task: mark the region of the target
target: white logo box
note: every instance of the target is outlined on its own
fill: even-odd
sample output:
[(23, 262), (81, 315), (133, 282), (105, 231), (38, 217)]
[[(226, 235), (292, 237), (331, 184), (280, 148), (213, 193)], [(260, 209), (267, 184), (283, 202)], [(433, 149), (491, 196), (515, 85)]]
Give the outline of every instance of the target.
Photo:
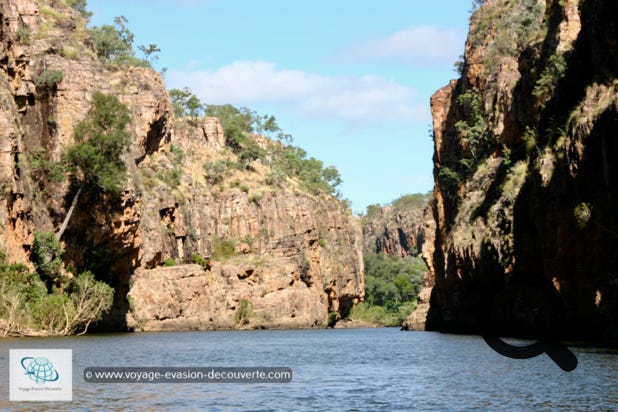
[(68, 349), (10, 349), (10, 401), (72, 401), (72, 350)]

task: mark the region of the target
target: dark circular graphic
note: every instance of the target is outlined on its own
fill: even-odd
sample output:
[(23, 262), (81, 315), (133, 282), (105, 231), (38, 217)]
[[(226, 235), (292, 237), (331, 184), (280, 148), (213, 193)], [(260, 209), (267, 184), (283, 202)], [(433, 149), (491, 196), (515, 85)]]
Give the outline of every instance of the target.
[[(537, 274), (531, 272), (519, 271), (512, 274), (508, 283), (501, 281), (484, 287), (479, 301), (478, 312), (478, 320), (484, 340), (493, 350), (502, 355), (514, 359), (526, 359), (535, 357), (545, 353), (563, 370), (569, 372), (576, 368), (578, 361), (574, 354), (563, 344), (555, 339), (558, 334), (564, 315), (562, 299), (552, 282)], [(522, 333), (528, 332), (540, 337), (539, 341), (526, 346), (518, 346), (507, 343), (498, 336), (500, 329), (492, 324), (493, 316), (508, 320), (512, 330)], [(497, 298), (511, 306), (512, 312), (501, 312), (496, 315), (496, 311), (502, 308), (492, 305)]]

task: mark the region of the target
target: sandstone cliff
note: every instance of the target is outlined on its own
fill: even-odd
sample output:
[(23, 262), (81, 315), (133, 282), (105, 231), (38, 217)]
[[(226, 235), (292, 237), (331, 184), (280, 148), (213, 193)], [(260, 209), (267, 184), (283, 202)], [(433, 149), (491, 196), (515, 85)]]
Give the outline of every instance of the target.
[(370, 206), (366, 215), (362, 217), (363, 229), (363, 244), (365, 253), (385, 253), (402, 258), (406, 256), (420, 253), (424, 240), (423, 211), (427, 201), (427, 196), (418, 194), (414, 195), (406, 195), (394, 201), (389, 205), (382, 207), (375, 205)]
[[(504, 334), (536, 335), (551, 323), (559, 337), (618, 342), (618, 283), (615, 252), (618, 240), (616, 179), (618, 171), (613, 160), (618, 154), (615, 132), (618, 121), (618, 36), (615, 23), (618, 19), (618, 3), (599, 0), (522, 0), (516, 1), (486, 0), (471, 18), (471, 27), (466, 45), (461, 77), (435, 93), (431, 101), (435, 141), (434, 166), (435, 183), (433, 213), (436, 228), (423, 252), (435, 280), (426, 329), (456, 332), (479, 332), (480, 326), (477, 314), (484, 291), (497, 287), (500, 292), (482, 310), (492, 312), (491, 327)], [(560, 294), (560, 305), (547, 309), (547, 297), (538, 297), (538, 282), (552, 285)]]
[[(35, 231), (55, 231), (66, 214), (71, 192), (68, 182), (56, 183), (34, 173), (29, 163), (30, 153), (43, 147), (46, 162), (58, 161), (65, 148), (74, 143), (73, 128), (86, 116), (94, 91), (116, 95), (130, 109), (133, 144), (126, 158), (130, 178), (121, 199), (105, 199), (93, 204), (82, 198), (63, 238), (66, 266), (91, 270), (116, 289), (114, 310), (101, 324), (105, 329), (205, 329), (239, 327), (324, 327), (344, 316), (363, 295), (362, 232), (349, 210), (331, 195), (308, 193), (293, 178), (278, 187), (268, 183), (269, 166), (258, 161), (243, 170), (232, 169), (220, 183), (212, 184), (206, 177), (203, 164), (219, 160), (235, 162), (234, 154), (226, 147), (223, 129), (216, 118), (176, 120), (161, 76), (149, 68), (112, 65), (100, 62), (91, 46), (82, 16), (59, 0), (5, 0), (0, 3), (0, 105), (0, 182), (3, 190), (0, 199), (0, 249), (6, 251), (8, 261), (28, 263)], [(48, 73), (62, 73), (61, 80), (50, 86), (42, 81)], [(259, 145), (268, 146), (269, 140), (254, 136)]]
[[(140, 260), (144, 266), (131, 278), (130, 301), (134, 306), (129, 326), (147, 329), (178, 327), (207, 328), (233, 327), (237, 322), (239, 306), (244, 300), (250, 314), (240, 326), (253, 327), (324, 327), (338, 318), (345, 317), (351, 308), (363, 295), (361, 230), (351, 213), (330, 196), (307, 194), (291, 179), (279, 188), (266, 184), (269, 169), (258, 162), (252, 163), (251, 171), (230, 169), (227, 177), (213, 186), (206, 180), (203, 163), (235, 158), (217, 139), (217, 127), (209, 142), (199, 129), (192, 135), (185, 130), (177, 130), (174, 142), (176, 152), (160, 153), (149, 158), (140, 169), (144, 185), (141, 230), (141, 236), (146, 240), (140, 250)], [(167, 167), (180, 168), (179, 184), (172, 188), (155, 177)], [(198, 256), (211, 259), (204, 269), (194, 265), (186, 268), (157, 267), (171, 259), (178, 263), (189, 263)], [(177, 157), (180, 149), (184, 152), (182, 164), (167, 159)], [(207, 119), (203, 131), (212, 120)]]

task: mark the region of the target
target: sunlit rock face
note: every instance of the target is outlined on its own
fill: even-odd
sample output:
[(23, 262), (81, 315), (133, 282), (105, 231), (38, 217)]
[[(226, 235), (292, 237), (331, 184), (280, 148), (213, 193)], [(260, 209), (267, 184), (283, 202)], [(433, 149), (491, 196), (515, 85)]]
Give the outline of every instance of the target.
[[(161, 75), (149, 68), (113, 65), (99, 60), (85, 30), (86, 19), (60, 1), (6, 0), (0, 2), (0, 189), (0, 246), (9, 261), (31, 265), (29, 260), (35, 231), (53, 232), (61, 225), (74, 193), (67, 180), (58, 183), (36, 174), (30, 167), (29, 155), (41, 149), (47, 162), (58, 161), (67, 147), (75, 143), (73, 128), (86, 117), (94, 92), (114, 95), (129, 108), (133, 141), (125, 157), (129, 178), (121, 197), (101, 197), (95, 202), (82, 196), (63, 236), (65, 265), (81, 270), (89, 269), (116, 289), (114, 307), (97, 327), (110, 330), (207, 329), (238, 327), (323, 327), (343, 317), (364, 295), (361, 229), (349, 209), (333, 196), (308, 192), (293, 178), (276, 187), (268, 182), (269, 165), (256, 161), (240, 169), (232, 168), (224, 182), (214, 184), (206, 178), (205, 163), (221, 160), (238, 161), (227, 147), (222, 125), (216, 118), (176, 119)], [(251, 136), (259, 147), (266, 150), (272, 142), (264, 136)], [(51, 74), (60, 75), (52, 86), (41, 81)]]

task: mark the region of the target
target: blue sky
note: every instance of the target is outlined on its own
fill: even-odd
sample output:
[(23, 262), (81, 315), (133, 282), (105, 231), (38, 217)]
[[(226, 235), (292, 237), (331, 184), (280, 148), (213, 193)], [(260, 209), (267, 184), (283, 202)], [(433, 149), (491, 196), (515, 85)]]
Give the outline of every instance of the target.
[(270, 0), (89, 0), (89, 9), (94, 13), (91, 24), (111, 24), (115, 16), (126, 16), (137, 45), (154, 43), (162, 49), (154, 68), (167, 67), (165, 78), (168, 88), (188, 87), (205, 103), (245, 106), (262, 114), (275, 114), (281, 128), (294, 137), (294, 143), (325, 163), (337, 167), (343, 179), (340, 191), (351, 201), (354, 212), (363, 212), (368, 204), (386, 204), (404, 194), (430, 191), (433, 185), (432, 168), (433, 146), (428, 132), (431, 124), (429, 101), (431, 94), (456, 76), (452, 65), (463, 51), (472, 1), (458, 0), (306, 1)]

